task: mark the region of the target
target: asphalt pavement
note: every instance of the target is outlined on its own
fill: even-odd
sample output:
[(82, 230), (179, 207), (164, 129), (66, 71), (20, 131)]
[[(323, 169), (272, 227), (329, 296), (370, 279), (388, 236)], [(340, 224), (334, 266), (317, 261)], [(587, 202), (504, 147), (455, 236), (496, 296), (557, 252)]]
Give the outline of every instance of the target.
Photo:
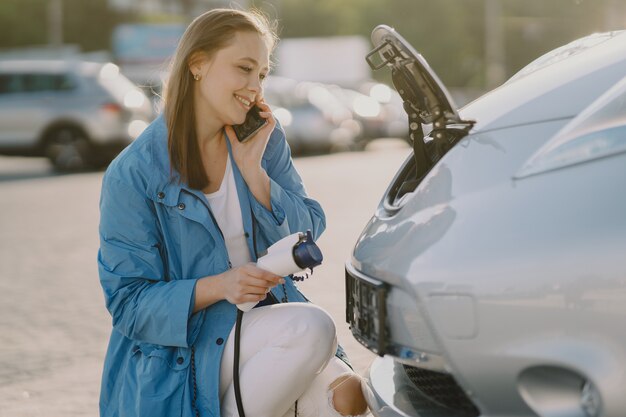
[[(61, 175), (55, 174), (46, 160), (40, 158), (0, 157), (0, 417), (47, 417), (96, 416), (102, 364), (111, 324), (98, 280), (96, 261), (98, 246), (98, 204), (102, 172)], [(374, 141), (362, 152), (298, 158), (294, 161), (310, 195), (321, 203), (327, 214), (327, 230), (318, 242), (324, 254), (324, 263), (300, 287), (310, 299), (330, 312), (337, 325), (340, 343), (345, 347), (357, 371), (364, 373), (375, 356), (353, 339), (345, 322), (344, 265), (360, 233), (371, 216), (390, 180), (410, 151), (402, 141), (391, 139)]]

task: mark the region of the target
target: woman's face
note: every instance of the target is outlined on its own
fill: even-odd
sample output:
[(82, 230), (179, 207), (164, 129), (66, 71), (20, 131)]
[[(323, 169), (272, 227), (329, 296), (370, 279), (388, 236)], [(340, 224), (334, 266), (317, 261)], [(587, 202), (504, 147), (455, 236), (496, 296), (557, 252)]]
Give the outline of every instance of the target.
[(201, 77), (200, 81), (195, 81), (195, 95), (196, 115), (201, 118), (206, 117), (206, 121), (217, 120), (221, 126), (243, 123), (247, 113), (254, 103), (262, 97), (262, 83), (269, 70), (269, 49), (262, 36), (254, 32), (237, 32), (229, 46), (217, 51), (212, 57), (191, 65), (190, 69), (194, 74), (199, 73)]

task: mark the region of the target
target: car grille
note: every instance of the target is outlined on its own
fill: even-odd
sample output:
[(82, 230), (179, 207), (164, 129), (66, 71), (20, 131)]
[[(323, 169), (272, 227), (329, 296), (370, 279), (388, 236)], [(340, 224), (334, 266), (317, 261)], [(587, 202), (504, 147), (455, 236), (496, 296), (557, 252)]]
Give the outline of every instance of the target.
[(387, 284), (365, 276), (357, 277), (352, 275), (347, 268), (345, 273), (346, 283), (346, 320), (355, 339), (379, 356), (383, 356), (387, 351), (388, 340), (386, 322), (386, 308)]
[[(406, 374), (409, 379), (420, 393), (434, 403), (449, 410), (454, 412), (453, 416), (464, 417), (478, 417), (480, 412), (467, 396), (451, 375), (444, 373), (427, 370), (406, 365), (402, 365)], [(420, 402), (425, 406), (428, 404), (413, 397), (411, 402), (415, 405)], [(445, 414), (450, 416), (450, 413)]]

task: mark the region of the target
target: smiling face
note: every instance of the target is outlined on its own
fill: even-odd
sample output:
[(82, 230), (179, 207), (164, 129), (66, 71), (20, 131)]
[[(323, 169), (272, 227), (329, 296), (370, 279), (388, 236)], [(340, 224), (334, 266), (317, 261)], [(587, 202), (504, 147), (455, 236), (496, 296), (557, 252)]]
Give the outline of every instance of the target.
[(207, 123), (213, 127), (219, 129), (226, 125), (240, 124), (244, 122), (246, 114), (253, 104), (262, 97), (262, 83), (269, 70), (269, 49), (265, 39), (260, 34), (250, 31), (236, 32), (230, 44), (224, 48), (219, 50), (211, 57), (197, 57), (189, 66), (191, 73), (200, 75), (201, 79), (194, 82), (194, 101), (196, 118), (198, 123)]

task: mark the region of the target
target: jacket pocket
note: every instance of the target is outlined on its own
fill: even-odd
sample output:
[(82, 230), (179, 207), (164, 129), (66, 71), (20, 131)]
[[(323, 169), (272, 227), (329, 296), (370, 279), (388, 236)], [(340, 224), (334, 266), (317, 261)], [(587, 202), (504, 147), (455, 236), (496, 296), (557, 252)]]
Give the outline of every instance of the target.
[(185, 348), (169, 347), (142, 343), (134, 346), (124, 378), (121, 391), (120, 416), (128, 417), (159, 416), (182, 416), (183, 399), (190, 360), (190, 350)]

